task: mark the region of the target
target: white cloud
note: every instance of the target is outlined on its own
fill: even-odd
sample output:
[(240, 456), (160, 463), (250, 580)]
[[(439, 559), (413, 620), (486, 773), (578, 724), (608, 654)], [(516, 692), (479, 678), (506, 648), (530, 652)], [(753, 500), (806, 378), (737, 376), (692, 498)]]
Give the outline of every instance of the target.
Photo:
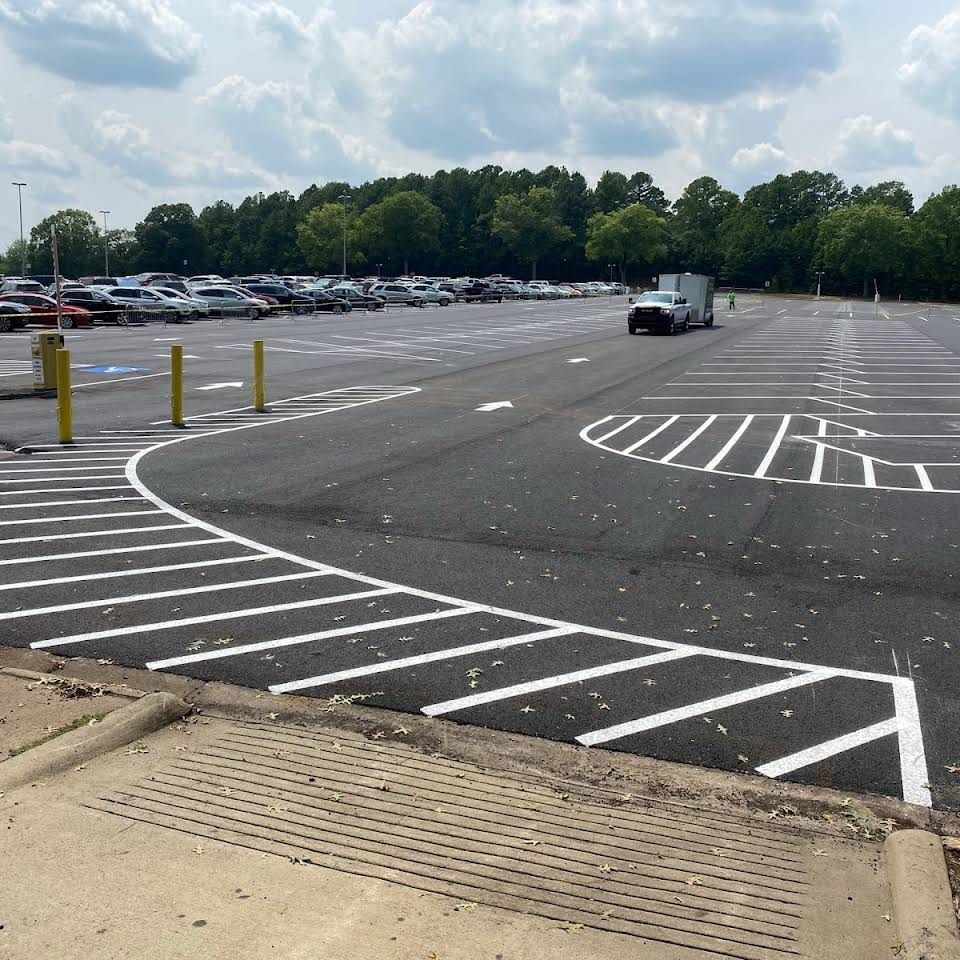
[(857, 172), (880, 170), (894, 167), (919, 165), (921, 161), (914, 138), (907, 131), (897, 128), (889, 121), (876, 122), (868, 115), (862, 115), (845, 120), (830, 162), (844, 170)]
[(9, 171), (12, 177), (17, 177), (30, 173), (71, 174), (74, 170), (74, 165), (58, 150), (47, 145), (26, 141), (15, 137), (15, 123), (6, 111), (4, 99), (0, 96), (0, 168)]
[(932, 109), (960, 119), (960, 9), (943, 16), (934, 26), (919, 25), (910, 33), (903, 47), (904, 61), (897, 71), (897, 76), (906, 92)]
[(283, 48), (293, 51), (301, 51), (320, 38), (321, 28), (335, 19), (335, 14), (329, 7), (323, 6), (319, 7), (310, 21), (305, 21), (290, 9), (274, 0), (266, 0), (258, 3), (234, 3), (231, 8), (234, 14), (244, 22), (253, 33), (271, 35)]
[(195, 71), (202, 44), (200, 37), (173, 11), (165, 0), (0, 0), (0, 29), (19, 58), (65, 78), (83, 83), (111, 86), (174, 87)]
[(67, 100), (61, 113), (66, 131), (76, 145), (93, 158), (138, 184), (159, 187), (175, 185), (206, 184), (224, 188), (240, 186), (255, 188), (261, 185), (264, 178), (262, 173), (233, 167), (215, 152), (190, 150), (195, 146), (187, 136), (173, 142), (155, 139), (151, 132), (134, 121), (129, 115), (113, 110), (103, 111), (92, 117)]
[(763, 142), (737, 150), (731, 159), (730, 164), (734, 169), (755, 173), (760, 172), (767, 174), (772, 171), (779, 172), (788, 167), (792, 162), (785, 151), (767, 142)]

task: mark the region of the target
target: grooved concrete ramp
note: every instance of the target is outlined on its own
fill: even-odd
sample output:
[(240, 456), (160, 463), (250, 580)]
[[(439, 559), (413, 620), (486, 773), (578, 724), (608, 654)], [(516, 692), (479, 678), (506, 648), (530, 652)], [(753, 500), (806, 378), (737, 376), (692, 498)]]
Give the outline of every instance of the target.
[[(874, 924), (886, 907), (875, 860), (851, 844), (849, 859), (838, 858), (836, 840), (826, 856), (816, 837), (673, 803), (580, 788), (539, 778), (535, 781), (418, 753), (395, 743), (280, 726), (230, 722), (199, 751), (167, 762), (149, 776), (100, 795), (88, 805), (118, 816), (362, 876), (384, 879), (418, 890), (632, 937), (647, 943), (646, 957), (729, 957), (744, 960), (862, 955), (843, 946), (853, 927), (862, 946), (864, 919)], [(845, 892), (832, 907), (824, 892), (832, 883)], [(859, 891), (855, 902), (844, 895), (849, 888)]]

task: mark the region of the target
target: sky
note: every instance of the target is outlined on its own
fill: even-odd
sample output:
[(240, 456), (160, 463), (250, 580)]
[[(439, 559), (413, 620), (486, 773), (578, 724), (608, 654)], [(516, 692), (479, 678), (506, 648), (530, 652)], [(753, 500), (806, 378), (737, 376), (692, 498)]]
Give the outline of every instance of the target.
[(960, 2), (878, 0), (402, 0), (0, 0), (0, 238), (3, 247), (18, 236), (17, 190), (8, 182), (22, 180), (25, 229), (64, 205), (109, 212), (109, 227), (131, 227), (158, 203), (188, 201), (197, 210), (221, 198), (236, 203), (251, 192), (287, 189), (296, 194), (314, 182), (340, 179), (355, 183), (379, 176), (496, 164), (510, 168), (564, 165), (594, 181), (606, 169), (649, 172), (672, 200), (691, 179), (707, 173), (738, 193), (781, 172), (814, 168), (834, 171), (849, 185), (903, 179), (920, 201), (956, 178), (960, 144)]

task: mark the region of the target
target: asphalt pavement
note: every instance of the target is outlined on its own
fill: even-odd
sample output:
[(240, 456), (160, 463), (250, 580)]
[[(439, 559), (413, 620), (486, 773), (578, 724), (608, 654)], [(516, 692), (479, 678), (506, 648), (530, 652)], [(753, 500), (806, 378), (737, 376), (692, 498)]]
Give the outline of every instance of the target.
[[(960, 808), (955, 560), (960, 546), (955, 496), (960, 486), (960, 313), (914, 305), (763, 298), (718, 312), (717, 325), (673, 337), (626, 334), (625, 298), (553, 303), (472, 305), (370, 314), (84, 331), (67, 335), (74, 365), (75, 445), (58, 449), (50, 399), (0, 400), (0, 442), (20, 453), (0, 462), (0, 642), (269, 689), (358, 702), (609, 749)], [(185, 346), (187, 430), (170, 427), (167, 372), (170, 342)], [(0, 389), (28, 382), (28, 336), (0, 336)], [(254, 338), (266, 340), (268, 414), (249, 408)]]

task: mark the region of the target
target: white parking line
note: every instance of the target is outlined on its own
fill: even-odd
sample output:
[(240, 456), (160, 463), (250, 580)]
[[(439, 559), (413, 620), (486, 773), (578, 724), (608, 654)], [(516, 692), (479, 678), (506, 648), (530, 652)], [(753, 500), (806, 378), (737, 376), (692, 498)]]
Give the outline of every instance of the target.
[(639, 440), (625, 448), (622, 452), (626, 454), (631, 453), (673, 425), (679, 418), (678, 416), (672, 416), (658, 427), (653, 430)]
[(788, 428), (791, 419), (791, 415), (785, 415), (782, 419), (780, 426), (771, 443), (763, 459), (753, 475), (756, 477), (763, 477), (766, 473), (779, 449)]
[(717, 415), (711, 415), (695, 430), (690, 435), (667, 454), (659, 460), (663, 463), (669, 463), (678, 455), (691, 444), (706, 430), (716, 421)]
[[(59, 540), (68, 540), (84, 538), (114, 536), (175, 529), (181, 529), (190, 525), (181, 523), (142, 527), (126, 528), (115, 530), (101, 530), (8, 539), (0, 540), (0, 546), (14, 544), (37, 543)], [(29, 562), (35, 558), (29, 557), (21, 558), (20, 562)]]
[(741, 424), (731, 437), (714, 458), (710, 460), (704, 469), (708, 471), (712, 470), (722, 462), (747, 430), (754, 419), (754, 415), (750, 414), (745, 417)]
[(752, 687), (729, 694), (701, 701), (634, 720), (589, 732), (575, 738), (583, 745), (592, 746), (678, 722), (814, 683), (830, 678), (832, 674), (826, 671), (815, 671)]
[(466, 709), (485, 704), (601, 677), (648, 667), (693, 656), (692, 651), (674, 650), (602, 665), (483, 692), (425, 706), (421, 711), (428, 716), (437, 716)]
[(129, 547), (77, 552), (71, 552), (53, 555), (33, 556), (22, 558), (0, 559), (0, 566), (7, 565), (22, 565), (29, 563), (79, 559), (107, 556), (138, 552), (147, 552), (157, 550), (180, 549), (187, 547), (223, 543), (220, 538), (209, 538), (166, 543), (148, 544)]

